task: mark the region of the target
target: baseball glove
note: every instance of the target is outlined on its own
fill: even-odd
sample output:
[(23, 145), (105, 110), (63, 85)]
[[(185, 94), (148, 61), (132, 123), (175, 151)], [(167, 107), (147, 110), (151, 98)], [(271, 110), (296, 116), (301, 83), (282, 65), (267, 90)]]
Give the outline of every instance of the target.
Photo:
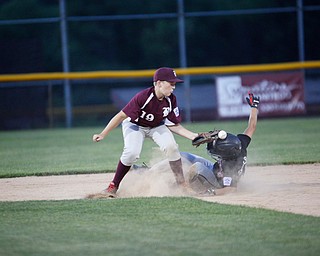
[(249, 107), (256, 108), (258, 109), (258, 106), (260, 102), (260, 97), (258, 96), (254, 96), (253, 93), (250, 92), (248, 93), (249, 97), (246, 97), (247, 103), (251, 106)]
[(215, 130), (213, 131), (212, 131), (200, 133), (199, 134), (197, 137), (192, 140), (192, 145), (196, 147), (200, 146), (202, 144), (209, 143), (217, 139), (218, 138), (218, 134), (220, 130)]

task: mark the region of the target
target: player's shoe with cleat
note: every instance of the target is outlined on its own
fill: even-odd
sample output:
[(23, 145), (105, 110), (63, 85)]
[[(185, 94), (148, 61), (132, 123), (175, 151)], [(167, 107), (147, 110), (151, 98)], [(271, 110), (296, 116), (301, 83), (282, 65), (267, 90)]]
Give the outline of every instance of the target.
[(106, 196), (113, 198), (117, 197), (116, 196), (116, 193), (118, 189), (118, 187), (113, 183), (115, 182), (111, 182), (108, 187), (108, 188), (103, 191), (104, 194), (106, 194)]
[(92, 194), (87, 195), (86, 198), (91, 199), (95, 199), (112, 198), (117, 198), (116, 193), (118, 189), (118, 187), (112, 182), (111, 182), (108, 187), (108, 188), (98, 193)]

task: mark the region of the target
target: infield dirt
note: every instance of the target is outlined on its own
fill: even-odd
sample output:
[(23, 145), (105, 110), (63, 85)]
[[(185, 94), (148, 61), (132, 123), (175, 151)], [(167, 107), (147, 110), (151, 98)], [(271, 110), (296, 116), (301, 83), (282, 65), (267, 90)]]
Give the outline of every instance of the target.
[[(308, 164), (304, 165), (285, 165), (263, 166), (249, 166), (236, 191), (222, 195), (205, 197), (197, 197), (198, 199), (225, 204), (242, 205), (270, 209), (287, 212), (316, 216), (320, 216), (320, 164)], [(80, 199), (84, 198), (89, 194), (100, 192), (106, 187), (113, 177), (114, 173), (107, 173), (105, 174), (93, 174), (35, 177), (31, 177), (0, 179), (0, 201), (50, 200), (61, 200)], [(189, 196), (172, 185), (173, 177), (171, 172), (167, 170), (156, 171), (152, 170), (136, 171), (133, 170), (128, 173), (121, 184), (118, 194), (120, 198), (137, 197), (148, 197), (155, 196), (159, 197), (170, 196)]]

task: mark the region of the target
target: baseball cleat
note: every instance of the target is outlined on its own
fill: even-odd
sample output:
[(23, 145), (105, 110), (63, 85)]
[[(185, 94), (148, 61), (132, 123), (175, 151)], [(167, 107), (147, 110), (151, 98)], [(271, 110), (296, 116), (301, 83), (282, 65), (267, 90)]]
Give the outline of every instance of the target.
[(87, 198), (91, 199), (95, 199), (110, 198), (117, 198), (116, 193), (118, 189), (113, 182), (111, 182), (108, 187), (108, 188), (99, 193), (93, 194), (88, 195)]
[(107, 196), (108, 194), (108, 197), (112, 197), (112, 198), (116, 197), (116, 193), (118, 189), (118, 187), (113, 183), (115, 182), (111, 182), (108, 187), (108, 188), (103, 191), (103, 194), (104, 192)]

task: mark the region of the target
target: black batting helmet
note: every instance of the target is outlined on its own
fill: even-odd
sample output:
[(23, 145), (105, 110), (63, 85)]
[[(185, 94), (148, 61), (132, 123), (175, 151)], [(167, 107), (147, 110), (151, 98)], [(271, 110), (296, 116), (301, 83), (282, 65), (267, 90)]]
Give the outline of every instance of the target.
[(221, 158), (225, 160), (229, 160), (234, 159), (240, 155), (241, 149), (241, 142), (238, 137), (232, 134), (228, 133), (227, 132), (227, 137), (224, 139), (218, 139), (215, 141), (208, 143), (207, 144), (207, 151), (210, 156), (214, 158)]

